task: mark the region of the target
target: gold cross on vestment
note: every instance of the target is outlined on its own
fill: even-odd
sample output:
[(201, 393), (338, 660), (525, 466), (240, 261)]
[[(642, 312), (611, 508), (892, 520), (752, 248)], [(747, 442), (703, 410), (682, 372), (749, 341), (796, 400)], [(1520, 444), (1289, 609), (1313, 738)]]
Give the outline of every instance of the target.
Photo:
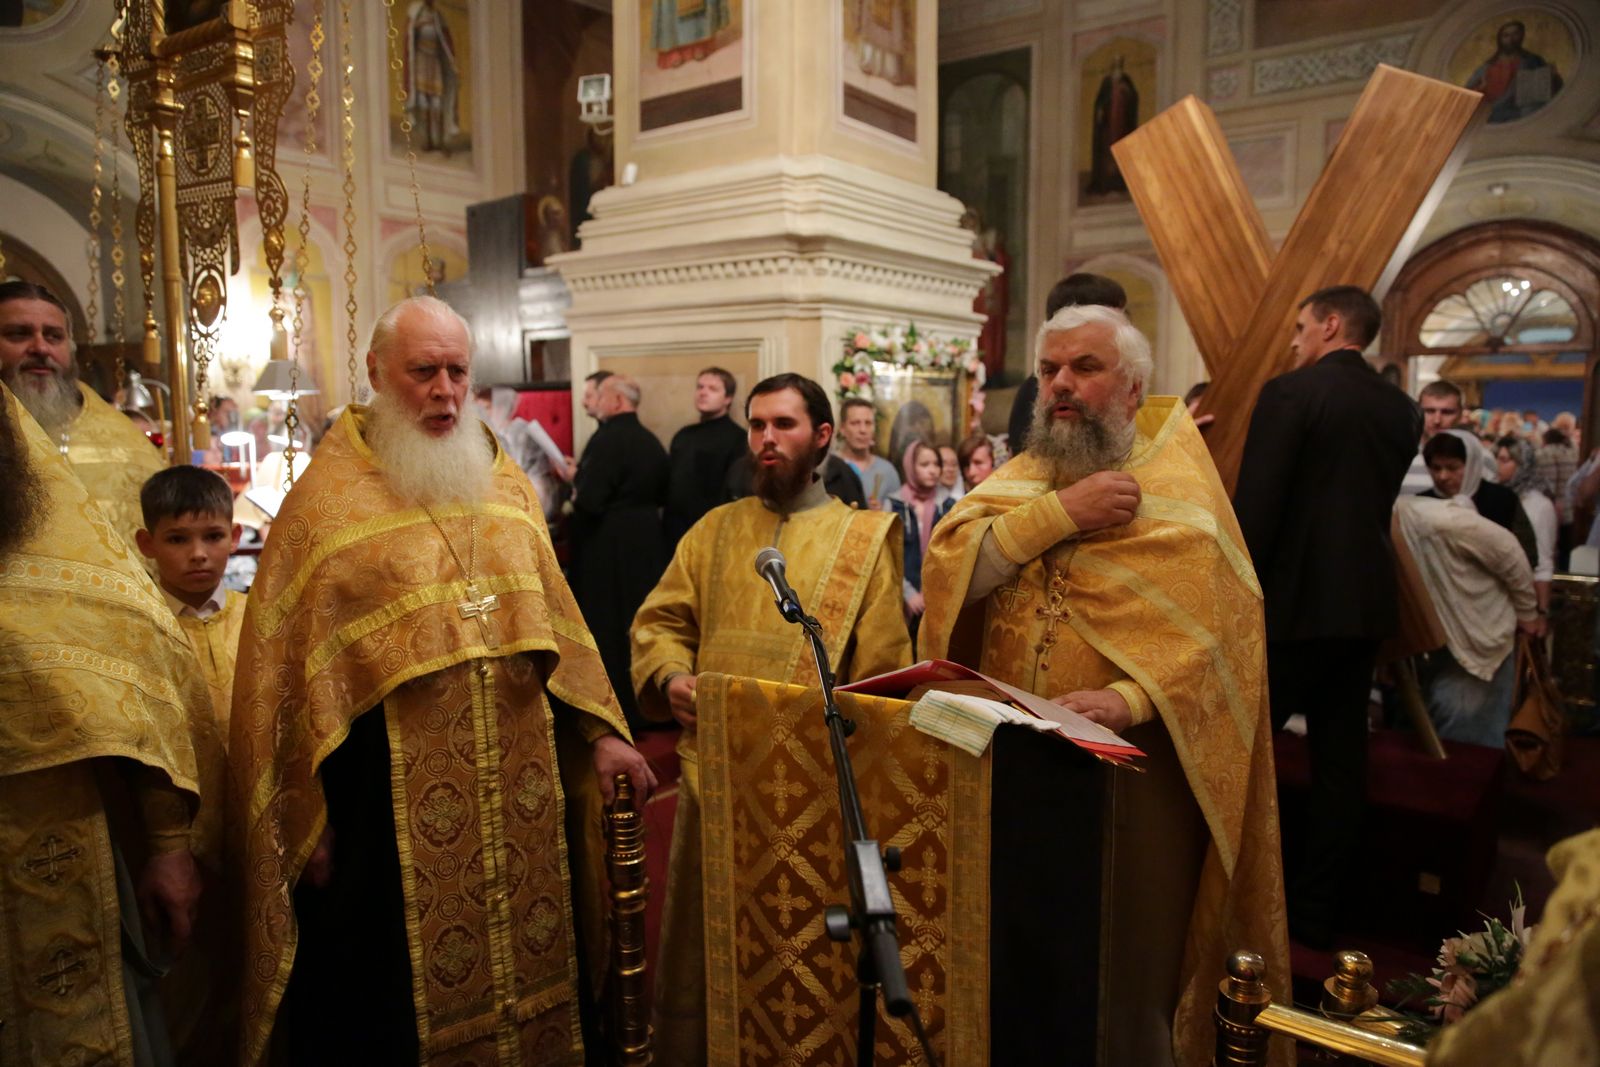
[(54, 969), (42, 973), (36, 981), (39, 987), (59, 997), (65, 997), (71, 992), (74, 983), (68, 980), (70, 976), (87, 969), (87, 962), (70, 949), (62, 948), (53, 953), (49, 960), (54, 964)]
[(1047, 583), (1046, 604), (1035, 610), (1035, 617), (1045, 620), (1045, 629), (1036, 651), (1042, 654), (1046, 652), (1057, 642), (1057, 623), (1072, 616), (1071, 608), (1065, 604), (1067, 588), (1064, 577), (1058, 573), (1052, 573)]
[(1020, 572), (1012, 581), (996, 590), (993, 595), (999, 603), (1003, 610), (1008, 613), (1015, 611), (1019, 604), (1028, 599), (1031, 595), (1029, 591), (1021, 587), (1021, 577)]
[(43, 841), (43, 852), (24, 861), (24, 867), (47, 884), (54, 887), (62, 878), (62, 867), (65, 862), (78, 858), (81, 853), (80, 849), (75, 846), (57, 850), (64, 842), (52, 833)]

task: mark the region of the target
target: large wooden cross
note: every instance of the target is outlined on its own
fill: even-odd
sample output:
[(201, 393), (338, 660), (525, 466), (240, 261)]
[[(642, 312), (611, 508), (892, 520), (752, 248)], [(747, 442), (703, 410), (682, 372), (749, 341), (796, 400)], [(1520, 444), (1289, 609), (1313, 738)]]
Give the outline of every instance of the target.
[(1275, 252), (1213, 111), (1195, 97), (1188, 96), (1115, 144), (1112, 149), (1212, 378), (1200, 411), (1217, 417), (1207, 436), (1214, 460), (1230, 493), (1235, 483), (1253, 406), (1265, 381), (1293, 367), (1289, 344), (1300, 298), (1322, 287), (1349, 283), (1381, 295), (1405, 261), (1462, 159), (1465, 135), (1481, 118), (1481, 94), (1386, 66), (1379, 66), (1366, 86), (1330, 158), (1279, 250)]

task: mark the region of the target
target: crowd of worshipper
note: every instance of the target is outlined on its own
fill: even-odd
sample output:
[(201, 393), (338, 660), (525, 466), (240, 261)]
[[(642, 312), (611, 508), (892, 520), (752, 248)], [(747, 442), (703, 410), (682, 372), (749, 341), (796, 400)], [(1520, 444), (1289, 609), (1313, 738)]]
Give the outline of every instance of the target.
[[(1379, 308), (1365, 291), (1340, 285), (1305, 296), (1291, 340), (1296, 368), (1268, 382), (1254, 411), (1231, 503), (1206, 451), (1198, 399), (1149, 396), (1152, 356), (1114, 280), (1075, 274), (1053, 288), (1008, 433), (935, 440), (910, 419), (879, 454), (880, 412), (792, 372), (745, 384), (715, 365), (695, 376), (695, 420), (664, 445), (638, 418), (653, 398), (629, 375), (596, 371), (581, 382), (580, 408), (597, 423), (579, 458), (560, 454), (538, 423), (516, 416), (513, 390), (473, 388), (469, 326), (441, 300), (411, 297), (378, 319), (366, 359), (372, 399), (321, 418), (301, 454), (274, 459), (261, 484), (294, 483), (287, 495), (239, 496), (225, 477), (247, 435), (267, 453), (284, 413), (213, 400), (214, 441), (197, 464), (163, 468), (143, 412), (117, 410), (80, 382), (64, 306), (42, 286), (0, 284), (0, 447), (11, 484), (0, 529), (4, 715), (36, 726), (0, 738), (0, 837), (46, 889), (4, 912), (12, 970), (63, 999), (46, 1010), (26, 993), (6, 994), (0, 1052), (24, 1047), (141, 1064), (415, 1062), (423, 1050), (512, 1062), (563, 1062), (599, 1040), (591, 1011), (599, 894), (591, 835), (621, 773), (648, 799), (657, 775), (634, 745), (643, 730), (676, 729), (682, 766), (656, 975), (654, 1028), (661, 1062), (704, 1062), (706, 1000), (696, 732), (698, 678), (712, 672), (815, 685), (817, 674), (750, 564), (759, 548), (780, 547), (792, 582), (832, 632), (832, 666), (843, 682), (901, 668), (917, 657), (950, 657), (1120, 732), (1180, 736), (1176, 786), (1210, 842), (1172, 882), (1195, 887), (1171, 902), (1189, 934), (1140, 955), (1162, 1003), (1118, 1006), (1106, 1028), (1136, 1062), (1209, 1063), (1209, 1010), (1226, 954), (1248, 941), (1285, 980), (1289, 935), (1321, 948), (1350, 927), (1332, 889), (1358, 848), (1377, 648), (1398, 627), (1391, 529), (1405, 539), (1446, 637), (1422, 669), (1428, 711), (1447, 740), (1501, 746), (1514, 698), (1514, 642), (1547, 640), (1552, 578), (1577, 548), (1600, 545), (1600, 523), (1579, 528), (1600, 495), (1600, 449), (1582, 456), (1575, 419), (1467, 410), (1458, 386), (1434, 380), (1413, 401), (1361, 355), (1378, 334)], [(1302, 859), (1284, 867), (1272, 791), (1271, 731), (1288, 727), (1310, 734), (1312, 793)], [(260, 553), (252, 568), (235, 566), (246, 524)]]

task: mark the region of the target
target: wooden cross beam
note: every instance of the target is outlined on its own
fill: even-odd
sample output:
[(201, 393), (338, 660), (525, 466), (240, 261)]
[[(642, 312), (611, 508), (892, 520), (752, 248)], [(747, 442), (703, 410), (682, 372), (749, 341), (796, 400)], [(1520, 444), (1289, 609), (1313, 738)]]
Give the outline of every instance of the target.
[(1200, 410), (1216, 416), (1207, 440), (1225, 485), (1232, 492), (1254, 403), (1266, 380), (1293, 368), (1289, 345), (1299, 300), (1316, 289), (1338, 284), (1356, 285), (1380, 295), (1406, 260), (1465, 153), (1465, 136), (1481, 118), (1481, 94), (1380, 64), (1366, 86), (1331, 157), (1276, 254), (1213, 112), (1197, 98), (1187, 97), (1114, 145), (1112, 149), (1212, 378)]

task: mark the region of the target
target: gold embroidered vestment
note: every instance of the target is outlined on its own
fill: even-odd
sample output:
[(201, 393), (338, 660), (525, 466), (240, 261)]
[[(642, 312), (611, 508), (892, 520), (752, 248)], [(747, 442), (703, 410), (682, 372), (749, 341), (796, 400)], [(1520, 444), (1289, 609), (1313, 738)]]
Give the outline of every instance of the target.
[(140, 775), (153, 774), (191, 804), (199, 794), (190, 720), (203, 712), (206, 696), (182, 633), (132, 549), (97, 507), (57, 449), (9, 391), (0, 386), (5, 418), (20, 434), (44, 486), (47, 519), (31, 539), (0, 561), (0, 858), (0, 1019), (0, 1063), (106, 1063), (132, 1067), (132, 1041), (123, 984), (119, 907), (112, 837), (102, 785), (117, 777), (111, 770), (136, 766)]
[[(1245, 946), (1265, 955), (1277, 998), (1287, 992), (1288, 954), (1270, 729), (1261, 592), (1228, 499), (1193, 420), (1175, 397), (1151, 397), (1137, 413), (1137, 444), (1122, 468), (1136, 478), (1144, 495), (1131, 524), (1062, 540), (1063, 519), (1046, 463), (1028, 452), (1013, 459), (964, 497), (935, 528), (923, 573), (927, 608), (920, 635), (923, 656), (950, 658), (1047, 697), (1132, 680), (1153, 705), (1181, 764), (1182, 777), (1203, 815), (1208, 839), (1188, 928), (1172, 1037), (1178, 1064), (1209, 1064), (1216, 985), (1228, 953)], [(985, 535), (992, 531), (1003, 556), (1022, 567), (1014, 579), (968, 607), (963, 604)], [(1146, 783), (1118, 781), (1130, 791)]]
[(143, 483), (165, 466), (162, 454), (125, 414), (108, 404), (82, 382), (78, 386), (83, 398), (82, 409), (67, 431), (67, 460), (91, 497), (131, 547), (137, 531), (144, 526), (139, 499)]
[[(497, 446), (491, 493), (483, 503), (433, 506), (432, 513), (397, 499), (362, 436), (365, 408), (352, 404), (325, 440), (276, 519), (247, 608), (233, 706), (230, 749), (244, 846), (245, 928), (244, 1062), (261, 1063), (295, 956), (297, 928), (290, 894), (327, 819), (317, 768), (345, 739), (355, 718), (380, 705), (391, 748), (391, 788), (422, 1062), (430, 1064), (582, 1063), (572, 895), (597, 895), (596, 870), (581, 847), (598, 823), (598, 799), (586, 743), (609, 731), (629, 736), (593, 643), (557, 565), (533, 487)], [(603, 949), (591, 913), (582, 913), (587, 949)], [(466, 558), (474, 535), (478, 541), (469, 577), (449, 546)], [(555, 716), (547, 694), (576, 712)], [(582, 815), (576, 841), (569, 815)]]
[[(910, 662), (910, 643), (901, 608), (902, 565), (898, 522), (888, 512), (856, 511), (833, 499), (782, 518), (752, 496), (710, 511), (682, 538), (667, 571), (636, 614), (632, 638), (632, 676), (641, 711), (656, 719), (670, 717), (661, 686), (669, 674), (713, 672), (815, 686), (819, 679), (801, 627), (784, 622), (753, 562), (760, 549), (773, 545), (785, 554), (787, 578), (807, 611), (821, 622), (831, 666), (842, 682), (896, 669)], [(685, 731), (678, 744), (681, 773), (656, 981), (657, 1045), (660, 1063), (696, 1062), (705, 1046), (705, 967), (702, 906), (698, 753), (694, 731)]]

